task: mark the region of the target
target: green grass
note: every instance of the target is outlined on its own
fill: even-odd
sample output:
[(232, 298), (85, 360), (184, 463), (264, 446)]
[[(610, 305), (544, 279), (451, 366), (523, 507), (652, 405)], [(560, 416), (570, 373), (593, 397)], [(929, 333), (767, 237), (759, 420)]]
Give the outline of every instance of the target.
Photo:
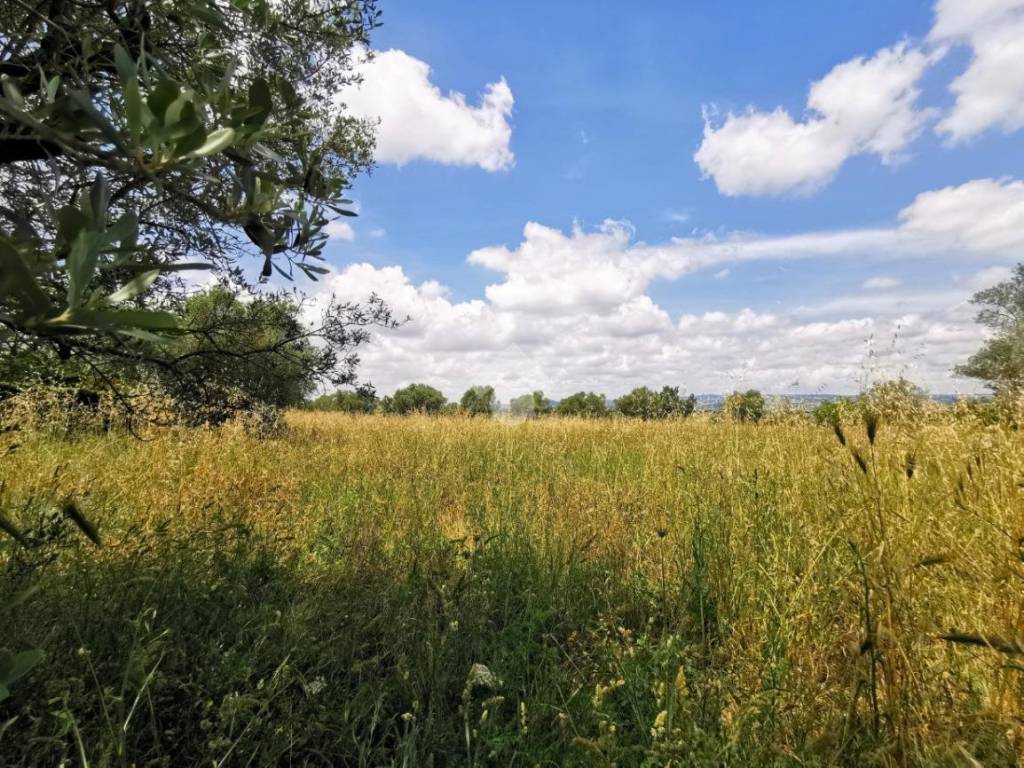
[[(883, 421), (872, 446), (861, 424), (847, 424), (847, 448), (826, 428), (798, 422), (755, 426), (695, 419), (680, 423), (473, 420), (293, 414), (284, 437), (260, 441), (235, 430), (160, 432), (146, 442), (115, 434), (62, 441), (39, 434), (19, 435), (20, 448), (2, 459), (5, 506), (36, 544), (28, 550), (5, 541), (0, 556), (3, 595), (38, 587), (31, 598), (2, 615), (0, 647), (44, 649), (47, 658), (0, 703), (0, 763), (7, 765), (408, 765), (621, 765), (1015, 765), (1021, 753), (1021, 681), (1012, 655), (941, 639), (950, 629), (991, 639), (1015, 639), (1022, 628), (1024, 438), (1012, 431), (951, 420), (898, 428)], [(58, 511), (69, 496), (98, 527), (104, 543), (97, 549)], [(851, 457), (850, 446), (862, 453), (866, 472)]]

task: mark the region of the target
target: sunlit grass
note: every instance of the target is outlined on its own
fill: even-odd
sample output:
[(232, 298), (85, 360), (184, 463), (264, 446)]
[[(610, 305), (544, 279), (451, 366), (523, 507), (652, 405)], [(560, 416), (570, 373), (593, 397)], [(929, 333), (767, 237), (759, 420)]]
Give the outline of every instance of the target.
[(240, 430), (160, 432), (146, 442), (122, 435), (86, 436), (70, 442), (28, 434), (4, 461), (7, 506), (22, 510), (19, 525), (39, 529), (49, 501), (74, 497), (105, 538), (100, 550), (68, 532), (27, 553), (5, 550), (7, 592), (37, 582), (43, 589), (0, 630), (0, 645), (44, 647), (49, 659), (3, 705), (2, 718), (19, 717), (0, 739), (15, 764), (76, 755), (73, 721), (93, 762), (143, 765), (167, 755), (190, 763), (402, 765), (440, 764), (963, 764), (969, 755), (985, 764), (1013, 764), (1020, 752), (1020, 679), (1011, 655), (941, 640), (949, 630), (1010, 639), (1021, 631), (1024, 440), (1017, 431), (938, 419), (920, 426), (880, 423), (874, 445), (862, 423), (845, 424), (845, 448), (830, 429), (802, 422), (743, 426), (701, 417), (681, 422), (395, 418), (296, 412), (283, 437), (259, 441)]

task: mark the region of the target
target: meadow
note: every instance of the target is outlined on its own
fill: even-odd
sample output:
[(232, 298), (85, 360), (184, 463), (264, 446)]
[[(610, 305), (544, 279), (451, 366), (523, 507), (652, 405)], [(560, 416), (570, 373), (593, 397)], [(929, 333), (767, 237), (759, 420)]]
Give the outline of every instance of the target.
[[(1024, 621), (1024, 436), (1010, 428), (945, 417), (904, 423), (848, 421), (839, 433), (799, 418), (751, 426), (700, 415), (680, 421), (394, 417), (295, 412), (281, 436), (260, 439), (239, 428), (159, 430), (140, 439), (115, 432), (64, 437), (30, 430), (5, 436), (19, 446), (0, 459), (4, 504), (30, 546), (0, 543), (3, 612), (0, 647), (43, 649), (46, 658), (0, 701), (0, 765), (163, 766), (369, 766), (1016, 765), (1024, 750), (1019, 632)], [(98, 547), (60, 510), (71, 499), (97, 529)]]

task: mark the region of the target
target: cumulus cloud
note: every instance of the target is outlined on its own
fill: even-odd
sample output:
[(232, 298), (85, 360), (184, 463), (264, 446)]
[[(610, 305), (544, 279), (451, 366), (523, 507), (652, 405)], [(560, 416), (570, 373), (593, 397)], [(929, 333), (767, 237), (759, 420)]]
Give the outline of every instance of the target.
[[(1019, 214), (1022, 182), (988, 179), (918, 195), (890, 227), (768, 236), (744, 233), (674, 239), (653, 245), (639, 241), (629, 223), (610, 220), (591, 230), (576, 224), (567, 231), (528, 222), (519, 243), (473, 250), (467, 261), (496, 276), (479, 298), (457, 299), (438, 281), (414, 282), (401, 267), (354, 264), (320, 284), (340, 298), (358, 302), (374, 291), (410, 322), (393, 331), (378, 333), (364, 355), (364, 374), (385, 391), (416, 380), (430, 380), (452, 397), (481, 380), (495, 385), (504, 399), (540, 387), (556, 398), (585, 387), (616, 396), (639, 384), (677, 384), (696, 391), (720, 391), (737, 386), (755, 386), (776, 392), (799, 380), (802, 392), (819, 387), (844, 391), (855, 389), (877, 367), (886, 375), (906, 374), (937, 390), (950, 391), (949, 369), (974, 351), (982, 334), (967, 300), (979, 284), (993, 284), (1005, 274), (1005, 264), (1024, 247), (1024, 217)], [(861, 256), (928, 258), (944, 255), (975, 263), (974, 275), (935, 286), (904, 289), (891, 278), (876, 275), (865, 287), (886, 288), (823, 298), (819, 303), (782, 309), (749, 306), (738, 310), (670, 313), (651, 296), (654, 282), (675, 280), (698, 269), (719, 269), (728, 263)], [(959, 219), (950, 215), (960, 208), (969, 212)]]
[(935, 10), (935, 22), (929, 37), (937, 45), (969, 45), (973, 56), (965, 71), (954, 80), (949, 87), (956, 100), (951, 112), (938, 123), (937, 130), (952, 142), (960, 142), (993, 128), (1008, 132), (1024, 127), (1024, 0), (938, 0)]
[(881, 50), (869, 58), (860, 57), (838, 65), (809, 89), (806, 117), (795, 119), (781, 107), (769, 112), (749, 111), (739, 114), (729, 113), (721, 124), (715, 126), (712, 114), (706, 114), (703, 141), (693, 158), (705, 176), (713, 178), (719, 191), (726, 195), (808, 194), (828, 183), (847, 159), (857, 154), (876, 154), (885, 164), (898, 160), (906, 146), (920, 133), (931, 112), (917, 108), (918, 82), (930, 62), (929, 54), (903, 43)]
[(1024, 247), (1024, 182), (1005, 179), (978, 179), (961, 185), (923, 193), (917, 196), (914, 202), (900, 213), (901, 229), (910, 234), (937, 241), (945, 240), (951, 248), (960, 248), (971, 251), (999, 251)]
[(884, 164), (898, 161), (938, 110), (918, 107), (920, 77), (952, 47), (968, 46), (972, 56), (964, 71), (948, 84), (956, 103), (937, 122), (934, 129), (953, 145), (992, 129), (1011, 132), (1024, 127), (1024, 0), (936, 0), (933, 26), (922, 46), (912, 46), (905, 42), (840, 64), (810, 87), (804, 116), (794, 116), (781, 107), (769, 112), (750, 108), (744, 113), (728, 113), (723, 121), (716, 122), (714, 110), (706, 111), (703, 141), (693, 157), (705, 177), (712, 178), (722, 195), (758, 195), (809, 194), (829, 183), (848, 158), (866, 153), (878, 156)]
[(325, 227), (324, 232), (328, 238), (334, 240), (353, 241), (355, 238), (355, 233), (353, 227), (347, 222), (338, 219), (330, 221)]
[(522, 244), (514, 251), (502, 246), (479, 249), (469, 255), (468, 262), (505, 274), (504, 282), (487, 286), (485, 295), (494, 306), (504, 309), (550, 313), (562, 310), (573, 311), (580, 309), (611, 309), (641, 295), (650, 279), (650, 265), (630, 247), (632, 229), (627, 223), (608, 220), (596, 232), (586, 233), (577, 224), (568, 236), (556, 229), (532, 222), (525, 225)]
[(969, 316), (949, 313), (950, 302), (961, 305), (967, 295), (961, 291), (937, 299), (926, 293), (901, 302), (899, 312), (882, 310), (836, 319), (819, 319), (813, 307), (804, 314), (764, 312), (751, 309), (684, 314), (675, 322), (647, 296), (627, 301), (610, 312), (587, 310), (545, 317), (498, 308), (484, 301), (454, 301), (424, 282), (416, 286), (400, 268), (377, 268), (361, 263), (334, 276), (331, 287), (339, 296), (359, 301), (371, 290), (381, 291), (401, 312), (408, 312), (414, 319), (394, 332), (379, 333), (363, 353), (363, 373), (383, 392), (419, 380), (430, 381), (453, 399), (472, 384), (484, 381), (495, 385), (502, 400), (538, 388), (557, 398), (581, 389), (594, 390), (615, 398), (637, 385), (680, 385), (689, 391), (720, 392), (742, 387), (757, 387), (769, 391), (854, 391), (874, 377), (905, 375), (938, 391), (950, 391), (949, 369), (977, 348), (982, 332)]
[(477, 166), (488, 171), (506, 170), (512, 166), (514, 157), (510, 147), (511, 131), (510, 118), (514, 102), (512, 91), (504, 78), (486, 85), (477, 105), (470, 104), (464, 95), (453, 91), (446, 94), (430, 80), (431, 70), (427, 63), (397, 49), (376, 52), (357, 68), (364, 81), (360, 85), (345, 88), (337, 97), (351, 115), (379, 122), (376, 135), (375, 159), (379, 162), (401, 165), (417, 160), (426, 160), (450, 165)]

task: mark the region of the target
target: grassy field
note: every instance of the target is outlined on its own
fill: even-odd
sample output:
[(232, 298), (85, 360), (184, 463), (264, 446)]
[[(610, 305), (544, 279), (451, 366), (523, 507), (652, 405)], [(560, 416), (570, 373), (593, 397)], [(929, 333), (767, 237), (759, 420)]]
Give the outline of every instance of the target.
[[(863, 423), (847, 424), (844, 447), (831, 429), (806, 423), (740, 425), (703, 418), (671, 423), (386, 418), (297, 412), (284, 436), (260, 441), (239, 430), (162, 432), (146, 442), (114, 434), (68, 440), (21, 433), (18, 449), (0, 460), (5, 500), (34, 546), (0, 545), (4, 596), (39, 588), (0, 618), (0, 647), (45, 649), (46, 659), (0, 702), (0, 765), (408, 766), (1015, 765), (1024, 751), (1021, 674), (1014, 644), (1024, 621), (1024, 435), (1003, 428), (940, 422), (899, 428), (883, 420), (872, 445)], [(73, 498), (98, 528), (103, 545), (95, 548), (59, 511), (64, 498)]]

